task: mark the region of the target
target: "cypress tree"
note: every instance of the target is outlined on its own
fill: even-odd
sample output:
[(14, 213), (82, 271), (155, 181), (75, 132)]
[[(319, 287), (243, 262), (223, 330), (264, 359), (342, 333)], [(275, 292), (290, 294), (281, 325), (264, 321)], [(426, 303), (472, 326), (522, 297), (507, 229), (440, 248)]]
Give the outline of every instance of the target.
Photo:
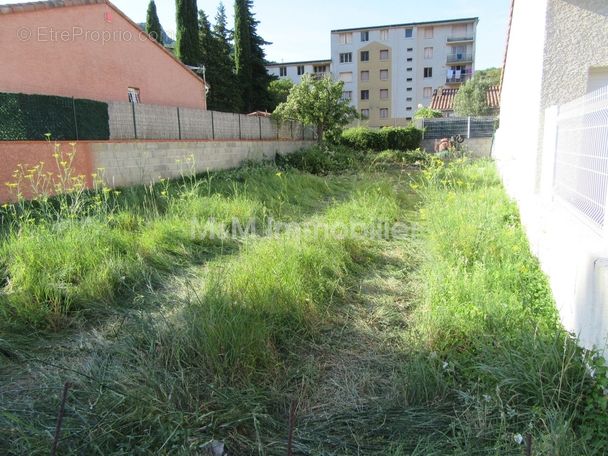
[(269, 93), (268, 88), (271, 79), (266, 70), (266, 61), (263, 46), (270, 44), (263, 39), (257, 32), (258, 23), (252, 12), (253, 0), (235, 0), (235, 46), (234, 51), (235, 69), (242, 96), (242, 110), (246, 112), (269, 109), (272, 105), (272, 98)]
[(224, 5), (220, 2), (215, 20), (215, 24), (212, 31), (206, 15), (202, 10), (199, 14), (199, 20), (201, 52), (207, 70), (206, 77), (211, 89), (207, 98), (208, 109), (227, 112), (235, 112), (240, 110), (240, 97), (233, 64), (231, 57), (230, 32), (227, 27), (227, 19)]
[(198, 23), (198, 15), (197, 0), (176, 0), (176, 17), (177, 27), (176, 54), (186, 65), (198, 66), (201, 62)]
[(157, 12), (156, 6), (154, 0), (150, 0), (147, 11), (146, 32), (153, 37), (156, 41), (162, 45), (164, 45), (162, 35), (162, 28), (158, 17)]

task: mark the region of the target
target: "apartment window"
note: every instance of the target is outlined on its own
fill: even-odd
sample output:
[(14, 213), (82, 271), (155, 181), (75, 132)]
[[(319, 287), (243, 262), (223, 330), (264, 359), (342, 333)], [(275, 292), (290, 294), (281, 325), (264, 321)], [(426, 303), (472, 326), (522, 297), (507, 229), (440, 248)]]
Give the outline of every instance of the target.
[(384, 70), (380, 70), (380, 80), (384, 80), (385, 81), (389, 79), (389, 70), (387, 69), (382, 69)]
[(467, 35), (467, 25), (453, 25), (452, 28), (452, 34), (453, 36), (459, 38), (468, 36)]
[(413, 88), (410, 87), (406, 88), (407, 93), (408, 92), (411, 92), (413, 90), (411, 89)]
[(131, 87), (129, 87), (128, 90), (128, 98), (130, 103), (132, 103), (136, 104), (141, 102), (140, 99), (140, 89)]
[(411, 67), (409, 67), (405, 69), (407, 70), (405, 71), (409, 72), (413, 71), (413, 68)]
[(360, 56), (360, 60), (363, 62), (369, 61), (369, 51), (361, 51)]
[(321, 73), (325, 73), (327, 70), (327, 66), (325, 65), (315, 65), (313, 68), (314, 73), (316, 74)]
[(340, 80), (346, 83), (349, 83), (353, 81), (353, 73), (351, 72), (341, 72), (339, 75)]
[(339, 41), (341, 45), (351, 44), (352, 42), (352, 33), (340, 33), (339, 36)]
[(389, 58), (389, 51), (387, 50), (381, 50), (380, 53), (380, 60), (388, 60)]
[(361, 42), (368, 42), (369, 40), (369, 31), (365, 31), (361, 32)]
[(407, 62), (413, 62), (413, 58), (407, 58)]
[(432, 39), (434, 35), (434, 28), (432, 27), (426, 27), (424, 30), (424, 38), (427, 39)]
[(405, 38), (412, 38), (413, 36), (413, 28), (406, 28), (405, 31)]
[(432, 96), (432, 87), (424, 87), (423, 92), (423, 97), (426, 98), (431, 98)]
[(380, 99), (388, 99), (389, 97), (389, 90), (387, 89), (380, 89)]
[(340, 56), (340, 63), (344, 64), (345, 63), (352, 63), (352, 53), (341, 53)]
[(345, 100), (352, 100), (352, 91), (343, 91), (342, 98)]
[(432, 59), (433, 57), (434, 50), (433, 47), (425, 47), (424, 50), (424, 58), (427, 59)]
[(413, 100), (413, 98), (411, 97), (407, 97), (406, 100), (406, 102), (412, 102)]
[(285, 67), (280, 67), (280, 76), (282, 77), (286, 77), (287, 75), (287, 68)]
[(406, 107), (406, 111), (412, 111), (412, 107)]
[(361, 81), (369, 81), (369, 75), (370, 75), (369, 71), (361, 71)]
[(412, 82), (413, 80), (413, 78), (407, 78), (406, 81), (408, 82)]
[(389, 37), (389, 31), (388, 29), (384, 29), (380, 31), (380, 39), (383, 41), (388, 41)]
[(408, 121), (412, 121), (412, 117), (406, 117), (407, 122)]
[(424, 70), (424, 78), (432, 78), (433, 76), (433, 68), (431, 67), (425, 67)]
[(361, 100), (369, 100), (369, 90), (362, 90), (361, 93)]
[(413, 48), (407, 48), (407, 52), (413, 52)]
[(301, 65), (297, 66), (297, 74), (299, 75), (303, 75), (305, 72), (305, 67), (304, 65)]
[(361, 117), (365, 119), (369, 118), (369, 109), (362, 109), (361, 112)]
[(388, 108), (382, 108), (379, 110), (380, 116), (380, 118), (384, 119), (388, 118)]

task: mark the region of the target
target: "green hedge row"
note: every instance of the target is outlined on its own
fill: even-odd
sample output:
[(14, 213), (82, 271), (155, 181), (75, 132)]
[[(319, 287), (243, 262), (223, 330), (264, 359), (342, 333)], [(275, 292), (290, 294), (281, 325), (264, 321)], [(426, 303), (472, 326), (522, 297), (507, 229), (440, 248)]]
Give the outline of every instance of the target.
[(108, 140), (110, 135), (109, 127), (108, 104), (99, 101), (42, 95), (33, 95), (10, 93), (0, 93), (0, 140), (6, 141), (25, 140), (44, 140), (49, 132), (54, 140)]
[(414, 150), (420, 147), (422, 139), (422, 130), (412, 126), (405, 128), (387, 127), (377, 130), (361, 127), (353, 128), (343, 131), (340, 142), (344, 145), (360, 150), (366, 150), (381, 151), (389, 149), (408, 151), (406, 150)]

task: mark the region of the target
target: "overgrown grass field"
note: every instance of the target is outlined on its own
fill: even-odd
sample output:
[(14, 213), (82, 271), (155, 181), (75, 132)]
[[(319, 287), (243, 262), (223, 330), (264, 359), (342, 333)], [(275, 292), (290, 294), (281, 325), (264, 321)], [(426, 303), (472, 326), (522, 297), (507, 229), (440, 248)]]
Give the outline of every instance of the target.
[(560, 325), (546, 280), (530, 251), (514, 205), (505, 195), (492, 163), (461, 160), (445, 163), (419, 152), (365, 153), (339, 147), (311, 149), (267, 164), (246, 166), (237, 170), (160, 182), (153, 186), (116, 191), (104, 188), (4, 207), (1, 212), (0, 269), (0, 448), (1, 454), (49, 454), (53, 442), (62, 386), (70, 382), (58, 454), (206, 454), (221, 442), (230, 455), (287, 455), (291, 428), (293, 455), (413, 455), (524, 454), (525, 441), (530, 438), (535, 455), (605, 454), (605, 368), (593, 354), (582, 350)]

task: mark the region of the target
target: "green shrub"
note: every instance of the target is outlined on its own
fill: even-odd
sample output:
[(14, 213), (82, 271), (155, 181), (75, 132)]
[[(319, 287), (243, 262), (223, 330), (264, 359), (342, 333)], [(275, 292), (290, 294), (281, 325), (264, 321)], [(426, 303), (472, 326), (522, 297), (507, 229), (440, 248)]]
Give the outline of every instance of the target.
[(109, 122), (108, 107), (106, 103), (97, 101), (54, 96), (7, 93), (0, 93), (0, 116), (3, 120), (0, 124), (0, 140), (10, 141), (17, 140), (44, 140), (49, 132), (55, 140), (109, 140)]
[(341, 137), (341, 144), (345, 145), (352, 148), (366, 151), (370, 150), (378, 152), (386, 149), (407, 150), (414, 150), (419, 147), (422, 140), (422, 131), (412, 126), (406, 128), (396, 127), (386, 127), (379, 130), (375, 130), (361, 127), (354, 128), (344, 131)]
[(299, 151), (295, 153), (284, 156), (277, 156), (277, 165), (283, 168), (295, 168), (302, 171), (317, 175), (337, 174), (360, 169), (366, 160), (366, 155), (363, 149), (354, 149), (344, 146), (334, 145), (329, 147), (325, 146), (317, 146)]
[(422, 131), (414, 127), (401, 128), (385, 127), (380, 130), (380, 135), (384, 137), (388, 149), (392, 149), (404, 151), (419, 149), (422, 139)]
[(341, 143), (346, 146), (359, 150), (369, 151), (368, 150), (378, 151), (383, 150), (388, 148), (388, 145), (384, 136), (380, 135), (378, 131), (363, 127), (358, 127), (345, 130), (342, 134), (341, 139)]

